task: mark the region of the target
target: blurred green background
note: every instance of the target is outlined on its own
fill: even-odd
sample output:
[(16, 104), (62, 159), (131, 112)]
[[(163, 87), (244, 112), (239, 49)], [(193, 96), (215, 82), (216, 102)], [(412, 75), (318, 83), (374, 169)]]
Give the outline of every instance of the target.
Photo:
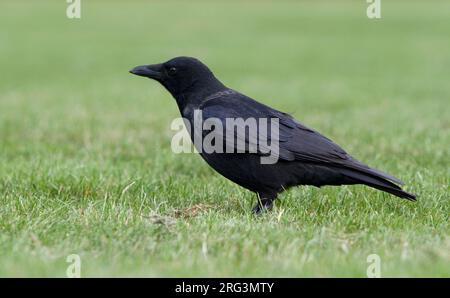
[[(68, 19), (66, 15), (67, 1), (4, 1), (0, 3), (0, 224), (0, 276), (66, 276), (66, 256), (73, 253), (81, 255), (81, 276), (366, 276), (368, 254), (380, 254), (382, 276), (450, 276), (449, 193), (450, 1), (382, 1), (382, 19), (372, 20), (366, 17), (367, 1), (81, 1), (81, 19)], [(172, 154), (170, 123), (179, 113), (169, 94), (154, 82), (130, 75), (127, 70), (136, 65), (161, 62), (180, 55), (194, 56), (205, 62), (225, 84), (276, 108), (292, 114), (303, 123), (325, 134), (364, 162), (393, 174), (406, 182), (406, 189), (419, 195), (418, 203), (407, 202), (362, 186), (317, 189), (310, 187), (295, 188), (281, 195), (274, 212), (256, 219), (249, 213), (256, 196), (214, 173), (196, 154)]]

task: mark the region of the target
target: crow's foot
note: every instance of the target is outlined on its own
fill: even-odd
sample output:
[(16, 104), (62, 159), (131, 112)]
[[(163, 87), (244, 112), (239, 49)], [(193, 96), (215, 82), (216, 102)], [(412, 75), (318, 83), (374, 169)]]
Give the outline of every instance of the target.
[(270, 211), (273, 207), (273, 199), (259, 199), (258, 197), (258, 201), (257, 204), (253, 207), (252, 211), (255, 215), (259, 215), (267, 211)]

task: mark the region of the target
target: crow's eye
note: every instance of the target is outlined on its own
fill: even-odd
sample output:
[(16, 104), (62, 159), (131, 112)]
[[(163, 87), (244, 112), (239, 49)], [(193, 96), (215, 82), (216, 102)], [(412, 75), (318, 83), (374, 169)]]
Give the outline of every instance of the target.
[(170, 67), (168, 70), (168, 74), (171, 75), (175, 75), (177, 72), (177, 68), (173, 67)]

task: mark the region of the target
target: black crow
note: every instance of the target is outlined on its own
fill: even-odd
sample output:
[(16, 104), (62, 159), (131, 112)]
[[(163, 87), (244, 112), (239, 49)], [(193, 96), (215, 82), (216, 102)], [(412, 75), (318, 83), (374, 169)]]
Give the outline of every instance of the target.
[[(237, 140), (242, 139), (247, 148), (256, 144), (256, 150), (247, 150), (243, 153), (237, 150), (233, 153), (221, 152), (208, 152), (199, 150), (202, 157), (211, 167), (228, 179), (256, 193), (259, 199), (252, 212), (259, 213), (270, 208), (279, 193), (293, 186), (302, 185), (312, 185), (318, 187), (326, 185), (344, 185), (363, 184), (392, 194), (399, 197), (414, 201), (416, 195), (403, 191), (398, 185), (403, 184), (399, 179), (368, 166), (355, 159), (328, 138), (296, 121), (292, 116), (269, 107), (225, 86), (213, 74), (208, 67), (198, 60), (190, 57), (177, 57), (164, 63), (158, 64), (138, 66), (129, 71), (133, 74), (158, 81), (170, 92), (175, 99), (182, 116), (191, 127), (195, 127), (195, 111), (201, 111), (202, 115), (201, 121), (211, 118), (224, 122), (220, 136), (226, 146), (236, 149)], [(259, 141), (254, 139), (251, 132), (244, 130), (245, 134), (236, 133), (242, 122), (234, 127), (228, 128), (225, 122), (229, 119), (278, 119), (278, 131), (261, 133), (279, 146), (275, 154), (275, 162), (262, 162), (262, 157), (271, 154), (259, 147)], [(231, 139), (226, 138), (231, 129), (235, 136)], [(194, 142), (195, 129), (190, 131), (192, 141)], [(205, 137), (206, 132), (202, 130), (201, 137)]]

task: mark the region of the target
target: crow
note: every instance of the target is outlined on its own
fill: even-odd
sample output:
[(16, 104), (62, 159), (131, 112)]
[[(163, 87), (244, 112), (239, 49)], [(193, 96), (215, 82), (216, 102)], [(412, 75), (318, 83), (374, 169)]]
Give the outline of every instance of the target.
[[(194, 128), (196, 111), (202, 111), (202, 121), (209, 119), (218, 119), (224, 124), (217, 134), (227, 148), (232, 147), (236, 149), (237, 140), (244, 142), (246, 150), (208, 152), (197, 149), (202, 157), (212, 168), (225, 177), (243, 187), (257, 193), (257, 202), (252, 211), (257, 214), (271, 209), (278, 194), (291, 187), (301, 185), (310, 185), (318, 187), (328, 185), (332, 186), (362, 184), (415, 202), (416, 196), (401, 189), (402, 181), (381, 171), (370, 167), (354, 158), (332, 141), (316, 131), (305, 126), (286, 113), (281, 112), (227, 87), (219, 81), (208, 67), (196, 58), (188, 57), (176, 57), (164, 63), (138, 66), (130, 70), (132, 74), (149, 78), (155, 80), (164, 86), (175, 99), (181, 115)], [(244, 129), (244, 135), (235, 132), (241, 127), (228, 127), (225, 122), (229, 119), (277, 119), (278, 131), (261, 133), (271, 142), (278, 143), (275, 162), (262, 162), (262, 158), (269, 153), (258, 147), (259, 141), (251, 137), (252, 133)], [(190, 135), (193, 142), (196, 134), (191, 130)], [(252, 151), (247, 149), (256, 144), (257, 149)], [(236, 134), (231, 138), (226, 137), (230, 132)], [(204, 139), (206, 132), (202, 131), (200, 136)]]

